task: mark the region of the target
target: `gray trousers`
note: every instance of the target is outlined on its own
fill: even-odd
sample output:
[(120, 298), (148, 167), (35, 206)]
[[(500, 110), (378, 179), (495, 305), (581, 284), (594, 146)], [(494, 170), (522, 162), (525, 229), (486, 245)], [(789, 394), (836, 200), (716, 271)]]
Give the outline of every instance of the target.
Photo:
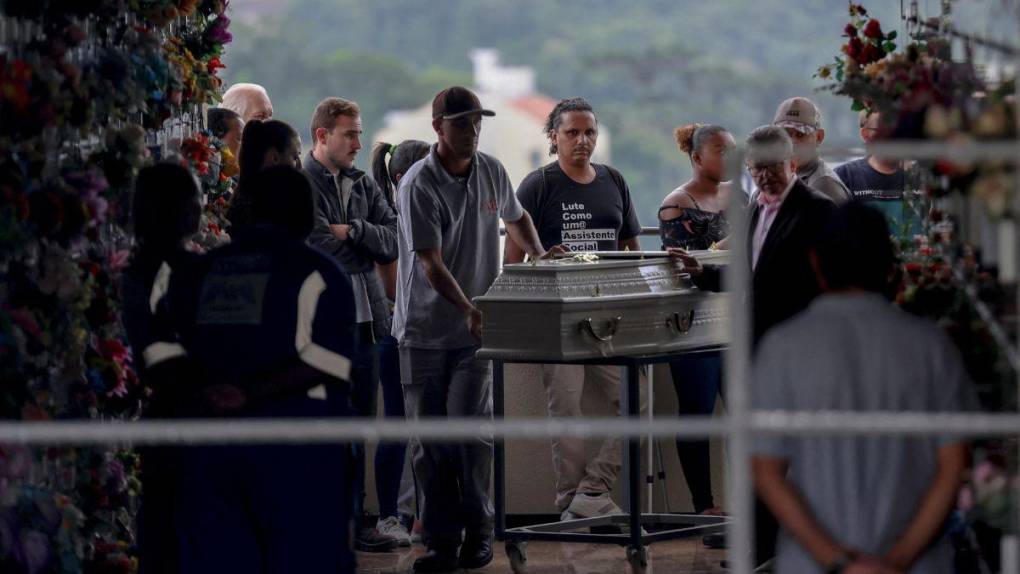
[[(488, 538), (493, 532), (493, 509), (489, 491), (492, 472), (493, 444), (492, 437), (480, 436), (467, 441), (457, 442), (411, 440), (414, 470), (421, 497), (419, 501), (424, 542), (428, 548), (458, 547), (461, 542), (462, 530), (467, 538)], [(490, 421), (492, 417), (492, 363), (474, 358), (477, 347), (449, 350), (431, 350), (401, 347), (400, 352), (401, 376), (404, 396), (406, 417), (410, 420), (431, 417), (480, 417)]]

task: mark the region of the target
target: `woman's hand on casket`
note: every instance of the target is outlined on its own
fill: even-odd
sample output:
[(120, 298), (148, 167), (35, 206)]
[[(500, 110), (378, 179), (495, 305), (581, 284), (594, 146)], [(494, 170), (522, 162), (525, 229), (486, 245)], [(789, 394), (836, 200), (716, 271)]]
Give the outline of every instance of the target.
[(693, 277), (699, 276), (703, 273), (704, 269), (701, 263), (697, 259), (681, 248), (669, 247), (666, 252), (672, 257), (679, 260), (683, 263), (685, 270)]

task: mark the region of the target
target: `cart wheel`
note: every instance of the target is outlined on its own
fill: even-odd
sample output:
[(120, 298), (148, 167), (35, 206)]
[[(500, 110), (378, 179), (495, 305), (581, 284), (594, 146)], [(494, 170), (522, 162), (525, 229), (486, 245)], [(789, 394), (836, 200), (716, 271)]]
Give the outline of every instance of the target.
[(507, 542), (505, 545), (505, 550), (509, 560), (512, 571), (516, 574), (522, 574), (527, 571), (527, 554), (526, 550), (527, 546), (527, 542)]
[(630, 565), (632, 574), (645, 574), (648, 563), (648, 552), (646, 547), (635, 547), (631, 546), (627, 548), (627, 559)]

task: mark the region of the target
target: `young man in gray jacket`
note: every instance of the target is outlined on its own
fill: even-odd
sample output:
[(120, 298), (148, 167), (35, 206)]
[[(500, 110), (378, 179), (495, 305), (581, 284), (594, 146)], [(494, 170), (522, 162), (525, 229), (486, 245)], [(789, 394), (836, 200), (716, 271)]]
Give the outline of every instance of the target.
[[(397, 259), (397, 219), (384, 194), (372, 179), (353, 166), (361, 146), (361, 111), (355, 102), (333, 97), (324, 100), (316, 107), (310, 126), (313, 148), (303, 161), (303, 169), (315, 189), (315, 225), (309, 241), (335, 258), (351, 276), (357, 314), (359, 351), (353, 374), (352, 403), (357, 416), (375, 417), (378, 380), (378, 370), (375, 366), (376, 343), (391, 330), (391, 315), (384, 287), (374, 265), (389, 263)], [(365, 551), (386, 551), (396, 547), (396, 540), (379, 535), (372, 526), (366, 524), (356, 531), (355, 544), (357, 549)], [(356, 445), (356, 473), (354, 515), (359, 521), (364, 515), (365, 454), (363, 445)]]

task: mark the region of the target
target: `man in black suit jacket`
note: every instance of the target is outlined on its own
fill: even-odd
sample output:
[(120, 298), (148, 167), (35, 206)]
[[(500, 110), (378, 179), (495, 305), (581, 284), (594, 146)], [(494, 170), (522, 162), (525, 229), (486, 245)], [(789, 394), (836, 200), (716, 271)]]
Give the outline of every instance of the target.
[[(820, 225), (835, 206), (829, 198), (804, 184), (797, 176), (792, 142), (783, 128), (770, 125), (756, 128), (746, 140), (748, 168), (760, 192), (750, 207), (747, 232), (748, 258), (746, 262), (752, 269), (752, 350), (756, 347), (767, 330), (804, 310), (820, 291), (808, 254), (814, 247), (819, 236)], [(756, 505), (756, 563), (762, 563), (774, 557), (778, 523), (760, 500)], [(671, 249), (671, 253), (680, 258), (699, 289), (721, 291), (721, 266), (703, 265), (681, 250)], [(706, 537), (706, 544), (716, 546), (720, 541)]]

